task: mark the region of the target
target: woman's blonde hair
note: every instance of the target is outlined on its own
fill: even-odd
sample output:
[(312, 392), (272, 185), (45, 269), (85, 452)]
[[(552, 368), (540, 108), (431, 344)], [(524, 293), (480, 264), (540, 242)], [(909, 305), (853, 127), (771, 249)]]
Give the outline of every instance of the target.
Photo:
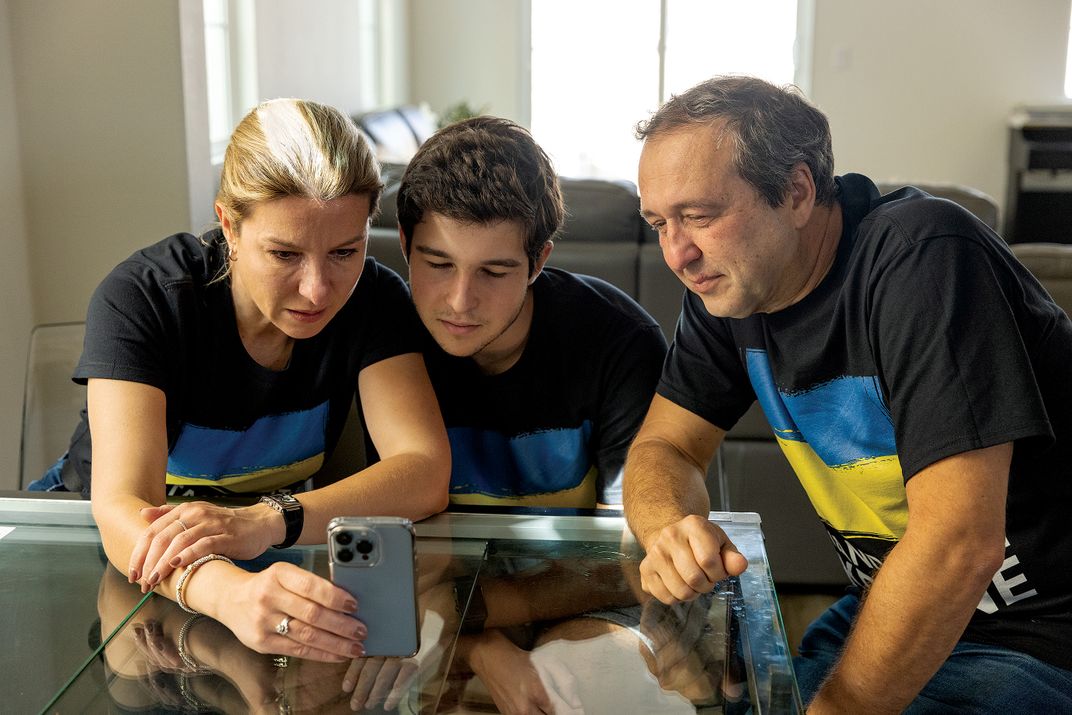
[(314, 102), (297, 99), (276, 99), (261, 103), (247, 114), (236, 127), (226, 150), (217, 200), (236, 231), (257, 203), (292, 196), (327, 201), (350, 194), (368, 194), (370, 217), (376, 214), (383, 185), (380, 178), (380, 167), (368, 143), (348, 117), (335, 108)]

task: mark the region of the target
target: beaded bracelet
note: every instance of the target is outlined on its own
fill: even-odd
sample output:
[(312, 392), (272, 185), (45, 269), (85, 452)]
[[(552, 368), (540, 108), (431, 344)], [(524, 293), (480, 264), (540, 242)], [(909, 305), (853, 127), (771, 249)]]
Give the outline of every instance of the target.
[(184, 596), (184, 590), (186, 583), (195, 570), (205, 563), (215, 560), (221, 560), (233, 565), (233, 561), (224, 556), (216, 554), (208, 554), (201, 557), (188, 565), (180, 577), (176, 587), (176, 599), (180, 607), (185, 611), (192, 614), (198, 614), (198, 612), (187, 605)]
[(197, 664), (189, 654), (187, 648), (187, 640), (189, 632), (195, 622), (205, 617), (201, 614), (195, 614), (186, 620), (181, 627), (178, 635), (177, 644), (177, 650), (180, 658), (192, 674), (200, 674), (211, 671)]

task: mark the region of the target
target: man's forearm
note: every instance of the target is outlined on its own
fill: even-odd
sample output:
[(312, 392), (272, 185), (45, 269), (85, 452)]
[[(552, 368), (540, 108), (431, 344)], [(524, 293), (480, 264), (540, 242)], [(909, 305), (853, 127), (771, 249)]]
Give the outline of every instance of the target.
[(978, 543), (957, 545), (929, 543), (905, 538), (890, 552), (863, 603), (841, 657), (808, 709), (812, 713), (845, 712), (898, 713), (908, 706), (948, 657), (971, 617), (994, 570), (991, 561), (980, 557)]
[(648, 536), (658, 530), (691, 515), (706, 516), (710, 510), (710, 502), (705, 483), (705, 470), (672, 445), (660, 439), (646, 439), (633, 444), (626, 463), (623, 490), (623, 506), (628, 523), (641, 545), (646, 545)]

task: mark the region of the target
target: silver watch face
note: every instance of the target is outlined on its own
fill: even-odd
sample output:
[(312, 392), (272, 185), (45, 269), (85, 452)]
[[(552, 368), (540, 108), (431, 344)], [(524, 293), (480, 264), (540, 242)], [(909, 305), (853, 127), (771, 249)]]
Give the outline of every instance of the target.
[(260, 501), (268, 504), (278, 511), (293, 511), (301, 508), (301, 503), (294, 497), (288, 494), (280, 494), (278, 495), (268, 495), (260, 497)]

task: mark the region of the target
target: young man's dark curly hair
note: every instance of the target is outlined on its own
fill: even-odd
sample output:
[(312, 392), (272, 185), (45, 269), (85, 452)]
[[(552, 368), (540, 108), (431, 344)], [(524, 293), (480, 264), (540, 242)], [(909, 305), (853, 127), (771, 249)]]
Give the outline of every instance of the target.
[(408, 261), (415, 226), (430, 212), (459, 222), (483, 225), (505, 220), (519, 223), (523, 228), (530, 275), (546, 243), (551, 240), (562, 224), (564, 209), (558, 181), (551, 162), (526, 129), (507, 119), (483, 116), (451, 124), (437, 132), (422, 145), (405, 169), (397, 197), (398, 222), (403, 234), (405, 253)]

